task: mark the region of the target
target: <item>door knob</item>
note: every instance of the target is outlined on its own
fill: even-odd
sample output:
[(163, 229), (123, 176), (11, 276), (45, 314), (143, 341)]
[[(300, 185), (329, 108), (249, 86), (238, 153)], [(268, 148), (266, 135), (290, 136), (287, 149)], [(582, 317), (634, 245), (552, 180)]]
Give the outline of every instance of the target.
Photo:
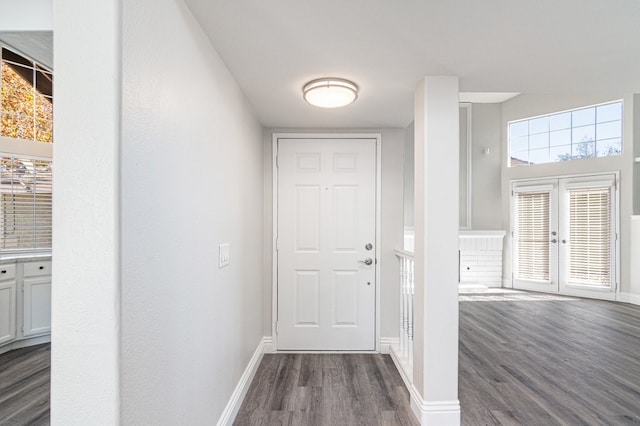
[(551, 242), (551, 243), (555, 243), (558, 241), (556, 239), (552, 239)]
[(373, 259), (371, 258), (367, 258), (363, 260), (359, 260), (359, 262), (369, 266), (370, 265), (372, 265), (373, 261)]

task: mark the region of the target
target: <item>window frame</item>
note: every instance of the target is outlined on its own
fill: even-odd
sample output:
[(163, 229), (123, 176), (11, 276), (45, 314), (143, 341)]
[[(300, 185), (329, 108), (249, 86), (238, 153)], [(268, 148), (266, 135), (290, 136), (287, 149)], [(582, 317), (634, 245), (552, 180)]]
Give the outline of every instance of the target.
[[(0, 157), (12, 157), (20, 159), (24, 159), (53, 162), (53, 143), (38, 142), (31, 139), (14, 138), (6, 136), (0, 136)], [(52, 252), (52, 248), (48, 249), (15, 251), (11, 252), (7, 251), (0, 251), (0, 259), (29, 258), (34, 258), (44, 256), (51, 256)], [(53, 70), (30, 57), (5, 44), (0, 41), (0, 46), (8, 49), (31, 61), (35, 64), (53, 74)], [(53, 195), (53, 184), (52, 186), (52, 197)]]
[[(36, 158), (18, 155), (0, 155), (0, 159), (9, 161), (30, 162), (49, 162), (49, 171), (39, 173), (34, 165), (33, 180), (29, 179), (24, 187), (19, 185), (12, 172), (10, 183), (0, 184), (0, 258), (27, 257), (33, 257), (52, 254), (52, 242), (53, 226), (52, 222), (53, 192), (53, 161), (49, 158)], [(30, 244), (21, 248), (19, 243), (8, 247), (4, 247), (6, 235), (5, 222), (5, 194), (14, 196), (12, 203), (14, 207), (13, 219), (14, 223), (20, 219), (28, 221), (26, 226), (19, 226), (16, 232), (23, 235), (25, 231), (31, 231), (31, 235), (24, 240)], [(47, 226), (42, 227), (38, 219), (41, 218), (43, 205), (48, 211)], [(27, 203), (16, 201), (15, 195), (27, 195), (32, 200), (27, 199)], [(36, 190), (32, 192), (23, 189), (30, 183), (35, 183)], [(37, 194), (49, 194), (47, 201), (37, 200)], [(39, 246), (38, 242), (44, 238), (48, 241), (48, 245)], [(44, 176), (44, 181), (38, 182), (37, 175)], [(14, 192), (15, 186), (25, 192)], [(18, 240), (25, 237), (14, 237)], [(7, 176), (0, 172), (3, 178)]]
[[(600, 158), (615, 157), (623, 155), (625, 145), (624, 140), (624, 123), (625, 119), (624, 98), (609, 101), (525, 118), (507, 121), (507, 168), (545, 164), (550, 164), (589, 158)], [(554, 117), (558, 118), (569, 113), (569, 126), (565, 128), (552, 130), (548, 122), (547, 128), (540, 131), (532, 131), (531, 124), (541, 119), (547, 119), (551, 121)], [(620, 115), (619, 119), (598, 122), (598, 109), (607, 106), (620, 104)], [(598, 143), (617, 141), (618, 139), (620, 143), (619, 152), (615, 154), (603, 155), (598, 155)], [(598, 138), (598, 130), (611, 123), (619, 123), (619, 137)], [(591, 109), (594, 110), (593, 124), (575, 125), (573, 116), (581, 111), (587, 111)], [(574, 142), (574, 131), (587, 127), (593, 127), (593, 138), (580, 142)], [(568, 132), (569, 144), (553, 145), (552, 140), (553, 133)], [(531, 152), (547, 149), (547, 161), (537, 162), (531, 162)], [(593, 144), (593, 155), (574, 154), (574, 149), (582, 145), (589, 149), (586, 144)], [(520, 123), (527, 123), (526, 133), (518, 136), (512, 136), (513, 126)], [(536, 148), (531, 147), (531, 136), (546, 138), (546, 145)], [(555, 159), (551, 159), (550, 151), (557, 147), (569, 147), (569, 154), (558, 154)], [(513, 145), (517, 139), (526, 138), (527, 150), (514, 150)], [(526, 153), (526, 160), (513, 157), (518, 153)], [(561, 155), (569, 156), (563, 159), (557, 159)]]
[[(53, 104), (54, 98), (53, 91), (50, 95), (38, 92), (38, 73), (45, 75), (49, 75), (51, 79), (51, 87), (53, 84), (54, 73), (51, 68), (39, 62), (31, 57), (4, 43), (0, 42), (0, 52), (1, 54), (4, 49), (32, 64), (30, 65), (23, 64), (18, 61), (6, 60), (6, 62), (11, 65), (31, 70), (33, 74), (31, 84), (31, 90), (33, 93), (33, 116), (23, 116), (5, 111), (2, 106), (2, 96), (0, 93), (0, 120), (4, 115), (11, 116), (18, 121), (18, 119), (31, 118), (33, 125), (31, 129), (33, 134), (33, 138), (26, 138), (7, 136), (2, 136), (2, 124), (0, 121), (0, 138), (6, 138), (24, 142), (33, 142), (43, 144), (53, 144)], [(38, 123), (43, 120), (38, 120), (38, 98), (49, 99), (51, 102), (50, 140), (46, 141), (42, 141), (38, 140)], [(5, 61), (0, 53), (0, 90), (2, 90), (3, 84), (2, 66)], [(49, 123), (48, 119), (45, 123)]]

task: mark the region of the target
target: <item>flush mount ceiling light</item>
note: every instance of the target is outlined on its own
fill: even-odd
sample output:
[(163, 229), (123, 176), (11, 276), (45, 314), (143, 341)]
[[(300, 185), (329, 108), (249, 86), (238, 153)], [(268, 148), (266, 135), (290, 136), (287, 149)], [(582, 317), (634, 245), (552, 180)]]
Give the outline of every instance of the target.
[(345, 106), (355, 101), (358, 95), (358, 88), (356, 84), (348, 80), (337, 78), (322, 78), (311, 81), (304, 85), (303, 90), (303, 97), (309, 104), (324, 108), (335, 108)]

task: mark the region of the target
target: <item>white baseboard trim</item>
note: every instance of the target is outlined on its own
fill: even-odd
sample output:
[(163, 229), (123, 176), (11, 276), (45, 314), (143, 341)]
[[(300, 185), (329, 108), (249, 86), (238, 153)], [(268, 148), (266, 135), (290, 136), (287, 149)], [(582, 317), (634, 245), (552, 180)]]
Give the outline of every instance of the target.
[(424, 401), (422, 397), (412, 382), (412, 377), (409, 377), (410, 372), (405, 371), (404, 367), (400, 361), (392, 346), (390, 352), (391, 357), (405, 384), (410, 394), (410, 405), (413, 413), (422, 425), (436, 425), (459, 426), (461, 419), (461, 410), (459, 401)]
[(389, 337), (381, 337), (380, 348), (380, 353), (383, 354), (390, 354), (392, 345), (399, 345), (399, 338)]
[(513, 284), (512, 280), (508, 279), (503, 279), (502, 282), (502, 287), (505, 288), (513, 288)]
[(51, 335), (47, 333), (47, 335), (23, 339), (14, 341), (6, 344), (0, 347), (0, 354), (2, 354), (12, 350), (45, 343), (51, 343)]
[(616, 298), (617, 301), (625, 303), (629, 303), (637, 305), (640, 305), (640, 295), (629, 293), (619, 293)]
[(413, 388), (412, 379), (412, 371), (407, 371), (395, 351), (395, 347), (393, 345), (390, 349), (390, 354), (395, 366), (399, 373), (405, 385), (411, 394), (411, 389)]
[(265, 341), (267, 338), (263, 337), (260, 341), (230, 398), (217, 423), (217, 426), (231, 426), (247, 393), (264, 353)]
[(414, 414), (419, 420), (421, 425), (436, 425), (459, 426), (461, 421), (461, 412), (459, 400), (451, 401), (426, 401), (411, 397), (411, 407)]

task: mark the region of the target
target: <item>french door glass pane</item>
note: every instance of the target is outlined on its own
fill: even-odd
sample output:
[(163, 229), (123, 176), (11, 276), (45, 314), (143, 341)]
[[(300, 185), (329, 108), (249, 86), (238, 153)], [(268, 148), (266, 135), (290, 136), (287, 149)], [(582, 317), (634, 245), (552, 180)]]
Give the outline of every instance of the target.
[(550, 196), (549, 192), (521, 192), (516, 195), (517, 231), (517, 278), (521, 279), (549, 281), (549, 210)]
[(569, 190), (570, 209), (569, 216), (570, 237), (569, 260), (569, 282), (577, 284), (604, 287), (610, 287), (611, 283), (611, 220), (610, 216), (611, 206), (610, 188), (590, 188), (590, 189)]

